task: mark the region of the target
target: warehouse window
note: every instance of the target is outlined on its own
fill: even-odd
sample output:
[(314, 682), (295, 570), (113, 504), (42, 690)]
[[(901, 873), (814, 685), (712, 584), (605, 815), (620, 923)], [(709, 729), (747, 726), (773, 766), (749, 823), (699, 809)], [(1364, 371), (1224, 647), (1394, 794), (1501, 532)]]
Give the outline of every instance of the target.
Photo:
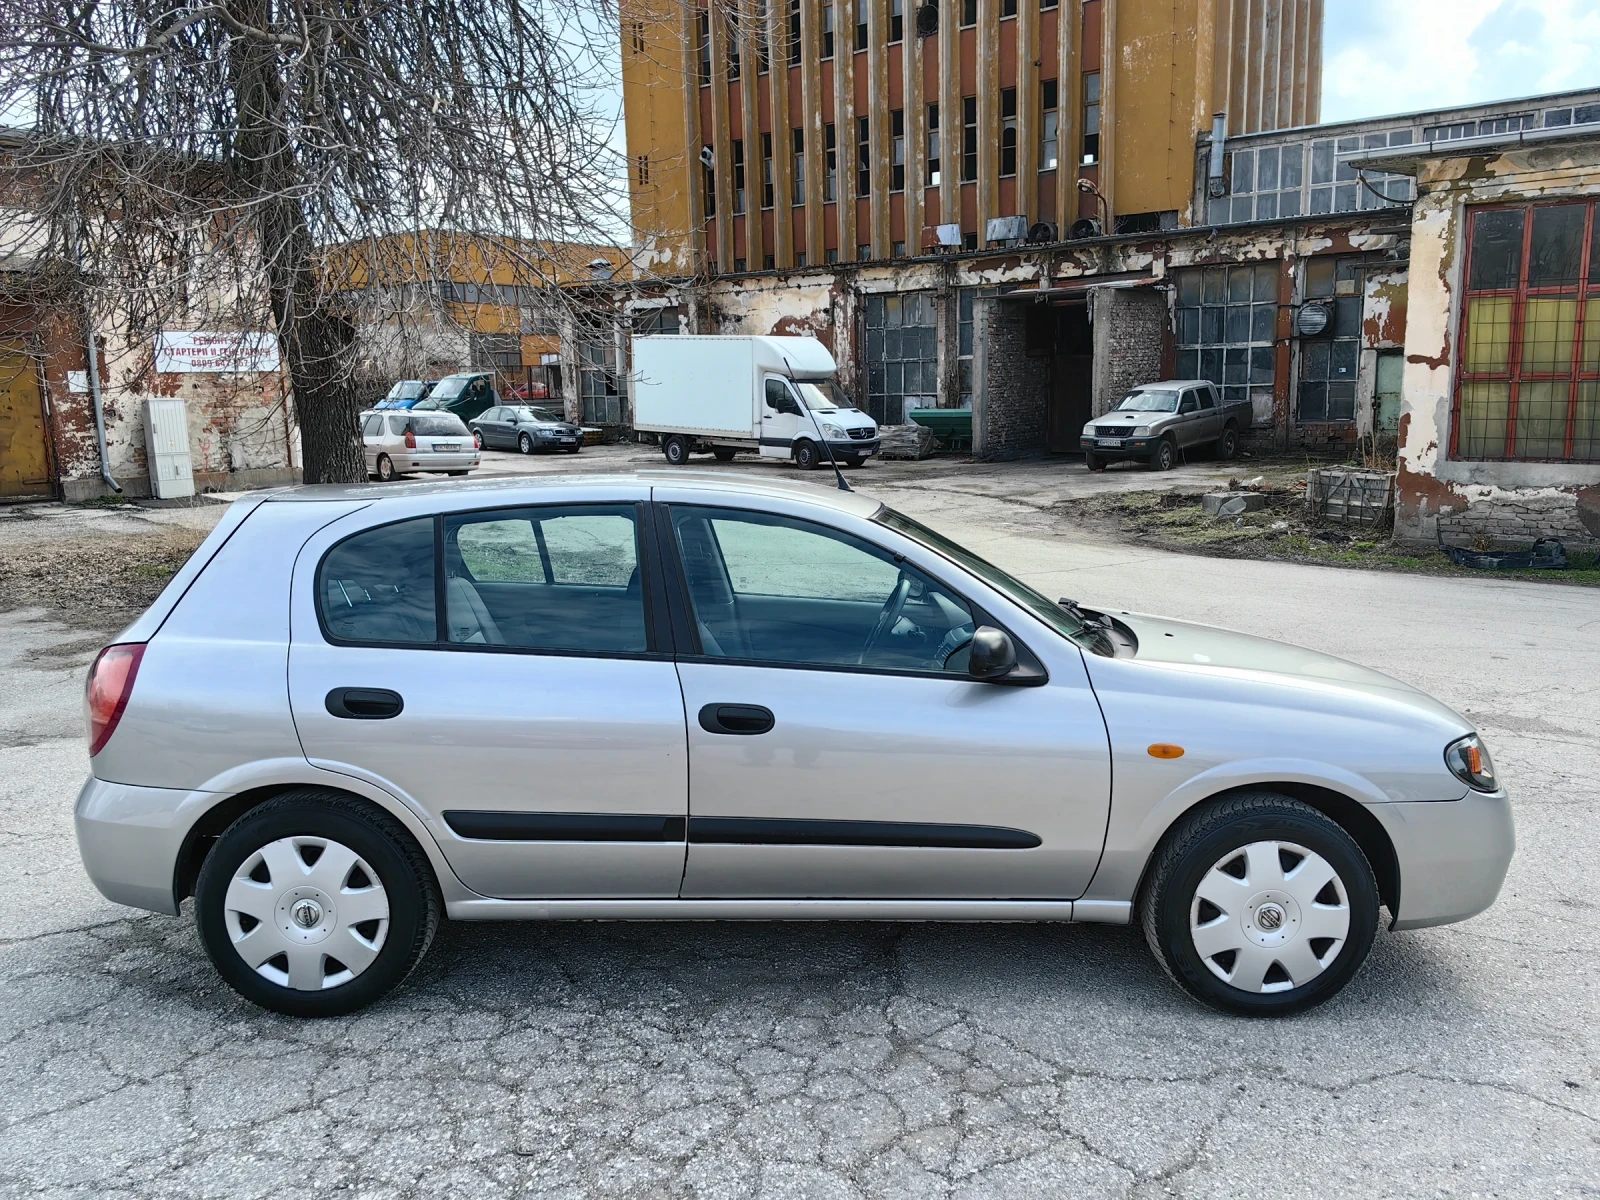
[(1001, 90), (1001, 120), (1000, 173), (1002, 177), (1015, 176), (1017, 172), (1017, 138), (1018, 134), (1017, 95), (1015, 87)]
[(1299, 346), (1298, 420), (1302, 423), (1354, 421), (1359, 360), (1365, 267), (1359, 258), (1332, 258), (1324, 256), (1307, 261), (1304, 292), (1306, 301), (1323, 301), (1332, 307), (1331, 336), (1301, 339)]
[(856, 51), (864, 51), (868, 49), (869, 37), (869, 14), (868, 5), (862, 0), (858, 0), (856, 19), (854, 47)]
[(769, 74), (771, 60), (767, 4), (767, 0), (756, 0), (754, 18), (757, 32), (758, 74)]
[(971, 182), (977, 180), (978, 168), (978, 130), (977, 101), (976, 97), (964, 97), (962, 102), (963, 106), (962, 182)]
[(928, 104), (927, 109), (927, 147), (926, 186), (939, 186), (941, 179), (941, 149), (939, 123), (939, 104)]
[(1092, 165), (1098, 162), (1099, 151), (1101, 82), (1101, 76), (1097, 71), (1083, 75), (1083, 136), (1081, 164)]
[(622, 403), (615, 366), (615, 347), (610, 341), (587, 340), (580, 343), (580, 397), (583, 423), (616, 425), (623, 422)]
[(704, 190), (704, 201), (705, 217), (710, 218), (716, 216), (716, 184), (714, 167), (707, 164), (703, 157), (701, 162)]
[(738, 80), (741, 76), (741, 34), (739, 26), (738, 14), (730, 8), (724, 12), (724, 35), (727, 46), (728, 64), (728, 77), (729, 81)]
[(701, 86), (708, 86), (711, 81), (711, 55), (709, 13), (703, 9), (696, 16), (696, 34), (698, 50), (698, 78)]
[(742, 139), (734, 139), (731, 144), (733, 176), (733, 211), (736, 216), (745, 212), (745, 175), (744, 144)]
[(635, 54), (642, 54), (646, 51), (645, 22), (636, 20), (630, 22), (632, 49)]
[(904, 0), (890, 0), (890, 27), (888, 39), (890, 43), (899, 43), (903, 41), (904, 35)]
[(1581, 203), (1530, 204), (1469, 210), (1467, 281), (1452, 418), (1451, 455), (1466, 459), (1600, 461), (1600, 238), (1594, 237), (1595, 204)]
[(857, 118), (858, 124), (857, 149), (858, 167), (857, 197), (869, 197), (871, 190), (871, 159), (870, 126), (868, 117), (862, 116)]
[(1217, 266), (1177, 272), (1177, 377), (1207, 379), (1221, 386), (1226, 400), (1251, 400), (1256, 424), (1270, 424), (1272, 417), (1279, 265), (1274, 263), (1225, 267)]
[(962, 7), (960, 23), (961, 27), (969, 27), (977, 25), (978, 0), (962, 0)]
[(1001, 18), (1016, 17), (1018, 0), (1001, 0)]
[(1058, 164), (1059, 144), (1059, 92), (1057, 79), (1041, 81), (1041, 148), (1040, 171), (1056, 170)]
[(792, 203), (797, 206), (804, 205), (806, 201), (805, 191), (806, 187), (806, 160), (803, 129), (795, 127), (792, 131), (793, 170), (793, 190)]
[(834, 5), (826, 2), (822, 7), (822, 59), (831, 59), (834, 55)]
[(868, 413), (881, 424), (902, 424), (907, 410), (937, 406), (937, 330), (935, 296), (930, 291), (890, 295), (869, 295), (866, 299), (868, 391)]
[(762, 171), (762, 207), (767, 210), (774, 206), (773, 140), (771, 132), (762, 132), (761, 137)]
[(973, 387), (972, 382), (974, 347), (974, 304), (975, 292), (969, 288), (958, 292), (957, 311), (957, 353), (958, 391), (961, 408), (971, 410)]
[(641, 154), (636, 157), (637, 181), (640, 186), (647, 186), (649, 182), (649, 159), (647, 154)]
[(837, 200), (837, 152), (835, 126), (831, 122), (824, 126), (825, 145), (824, 150), (824, 201), (831, 202)]
[(790, 0), (789, 7), (788, 32), (788, 63), (792, 66), (800, 64), (802, 55), (801, 10), (800, 0)]
[(893, 110), (890, 115), (891, 119), (891, 192), (904, 192), (906, 183), (906, 152), (903, 110)]

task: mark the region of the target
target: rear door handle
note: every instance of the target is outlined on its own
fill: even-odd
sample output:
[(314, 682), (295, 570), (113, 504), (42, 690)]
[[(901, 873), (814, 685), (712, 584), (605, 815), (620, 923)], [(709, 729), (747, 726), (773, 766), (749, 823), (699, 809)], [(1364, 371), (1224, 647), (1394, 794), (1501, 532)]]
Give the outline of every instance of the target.
[(386, 689), (360, 688), (335, 688), (327, 694), (325, 702), (327, 712), (338, 718), (370, 720), (394, 718), (403, 711), (403, 699), (399, 693)]
[(759, 735), (770, 731), (775, 725), (774, 715), (769, 709), (757, 705), (717, 704), (706, 704), (699, 712), (698, 717), (701, 727), (709, 733), (733, 735)]

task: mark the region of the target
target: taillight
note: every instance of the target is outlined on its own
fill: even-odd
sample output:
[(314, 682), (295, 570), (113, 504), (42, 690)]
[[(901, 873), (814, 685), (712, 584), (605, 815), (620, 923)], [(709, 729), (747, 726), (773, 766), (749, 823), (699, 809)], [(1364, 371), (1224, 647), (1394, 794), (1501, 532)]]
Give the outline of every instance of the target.
[(145, 647), (143, 643), (110, 645), (101, 651), (90, 670), (86, 688), (86, 703), (91, 757), (98, 754), (111, 737), (125, 709), (132, 690)]
[(404, 444), (409, 449), (415, 449), (417, 446), (416, 436), (412, 430), (407, 429), (404, 435)]

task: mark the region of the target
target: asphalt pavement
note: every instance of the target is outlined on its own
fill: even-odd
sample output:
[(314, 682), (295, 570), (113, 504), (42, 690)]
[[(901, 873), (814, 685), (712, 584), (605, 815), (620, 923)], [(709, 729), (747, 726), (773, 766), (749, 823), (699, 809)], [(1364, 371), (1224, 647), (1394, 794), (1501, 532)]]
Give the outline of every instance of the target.
[(86, 769), (79, 696), (93, 641), (34, 612), (0, 614), (0, 1196), (568, 1196), (1575, 1197), (1600, 1194), (1600, 903), (1592, 891), (1600, 844), (1600, 593), (1582, 588), (1187, 557), (1083, 540), (1040, 497), (1117, 480), (1040, 466), (938, 473), (870, 465), (852, 479), (1056, 595), (1209, 621), (1326, 649), (1421, 685), (1478, 721), (1513, 792), (1520, 848), (1498, 905), (1464, 925), (1379, 936), (1368, 965), (1334, 1002), (1297, 1018), (1262, 1023), (1201, 1010), (1166, 981), (1132, 928), (1039, 926), (618, 924), (446, 926), (409, 984), (377, 1007), (339, 1021), (299, 1022), (253, 1009), (215, 979), (190, 919), (139, 914), (101, 899), (81, 872), (71, 831), (71, 804)]

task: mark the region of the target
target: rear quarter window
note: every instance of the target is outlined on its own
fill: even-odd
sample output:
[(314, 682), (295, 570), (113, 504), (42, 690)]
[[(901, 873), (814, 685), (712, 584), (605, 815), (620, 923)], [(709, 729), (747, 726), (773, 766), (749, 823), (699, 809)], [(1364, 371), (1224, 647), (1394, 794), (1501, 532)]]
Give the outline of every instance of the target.
[(326, 554), (318, 569), (317, 594), (319, 609), (327, 633), (339, 641), (412, 644), (436, 642), (438, 634), (435, 601), (435, 554), (433, 517), (423, 517), (366, 530), (341, 541)]

